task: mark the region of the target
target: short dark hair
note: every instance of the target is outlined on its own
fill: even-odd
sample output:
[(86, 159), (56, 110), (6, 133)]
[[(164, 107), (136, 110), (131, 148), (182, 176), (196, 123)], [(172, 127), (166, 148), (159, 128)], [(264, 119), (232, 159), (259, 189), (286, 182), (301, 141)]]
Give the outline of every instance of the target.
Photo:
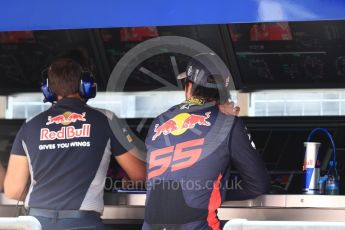
[(57, 60), (58, 59), (68, 58), (73, 60), (79, 64), (83, 69), (85, 71), (95, 72), (94, 71), (94, 66), (90, 58), (86, 49), (82, 48), (72, 48), (74, 49), (69, 49), (57, 56)]
[[(217, 89), (209, 88), (198, 85), (191, 81), (186, 79), (185, 85), (187, 83), (191, 83), (192, 85), (192, 95), (203, 99), (207, 102), (214, 101), (218, 103), (222, 103), (230, 99), (230, 95), (229, 92), (226, 91), (226, 89)], [(208, 76), (208, 82), (216, 83), (214, 82), (216, 82), (214, 78), (218, 76)]]
[(78, 93), (79, 91), (80, 78), (83, 70), (79, 64), (73, 60), (69, 58), (60, 58), (53, 62), (48, 69), (48, 85), (55, 95), (65, 97), (72, 94)]

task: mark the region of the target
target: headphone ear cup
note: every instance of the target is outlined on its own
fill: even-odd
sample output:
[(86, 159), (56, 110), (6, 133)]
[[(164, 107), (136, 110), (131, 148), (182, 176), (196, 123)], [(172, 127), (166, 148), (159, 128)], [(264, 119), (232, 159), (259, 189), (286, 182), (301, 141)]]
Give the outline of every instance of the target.
[(97, 90), (97, 84), (95, 83), (95, 79), (91, 72), (83, 72), (81, 78), (79, 89), (79, 90), (81, 97), (87, 100), (96, 96)]
[(55, 95), (49, 87), (48, 84), (48, 79), (43, 79), (41, 86), (41, 90), (43, 94), (44, 98), (44, 102), (49, 102), (54, 103), (52, 102), (56, 101), (56, 97)]

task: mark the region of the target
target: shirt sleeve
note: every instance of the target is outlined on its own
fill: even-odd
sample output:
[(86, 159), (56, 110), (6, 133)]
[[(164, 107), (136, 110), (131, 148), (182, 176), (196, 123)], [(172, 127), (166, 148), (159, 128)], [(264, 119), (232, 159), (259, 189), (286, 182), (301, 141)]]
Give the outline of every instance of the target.
[(111, 145), (111, 151), (113, 156), (117, 156), (122, 154), (128, 151), (134, 147), (133, 139), (128, 128), (126, 127), (124, 123), (117, 118), (115, 114), (113, 114), (111, 119), (109, 122), (111, 129), (110, 137)]
[(251, 141), (245, 126), (240, 118), (235, 118), (234, 125), (230, 137), (229, 141), (229, 145), (231, 156), (231, 160), (232, 164), (237, 170), (241, 176), (242, 182), (238, 188), (234, 188), (233, 190), (229, 190), (226, 197), (227, 200), (240, 200), (253, 198), (257, 196), (268, 192), (270, 180), (264, 163), (262, 159), (256, 150), (254, 145)]
[(11, 151), (11, 154), (16, 155), (26, 156), (26, 152), (23, 145), (24, 140), (24, 136), (25, 122), (21, 127), (16, 135), (16, 136), (13, 143)]

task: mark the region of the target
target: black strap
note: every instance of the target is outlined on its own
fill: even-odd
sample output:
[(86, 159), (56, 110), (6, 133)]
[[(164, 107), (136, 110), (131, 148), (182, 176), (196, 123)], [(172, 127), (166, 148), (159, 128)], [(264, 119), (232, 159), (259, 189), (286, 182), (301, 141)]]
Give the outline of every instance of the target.
[(150, 229), (151, 230), (180, 230), (181, 226), (182, 225), (166, 224), (151, 224), (149, 225)]
[(49, 218), (56, 218), (60, 219), (67, 218), (79, 218), (96, 217), (100, 217), (100, 215), (98, 212), (92, 211), (72, 210), (54, 210), (46, 209), (34, 208), (30, 208), (29, 211), (29, 215), (33, 216), (37, 216)]

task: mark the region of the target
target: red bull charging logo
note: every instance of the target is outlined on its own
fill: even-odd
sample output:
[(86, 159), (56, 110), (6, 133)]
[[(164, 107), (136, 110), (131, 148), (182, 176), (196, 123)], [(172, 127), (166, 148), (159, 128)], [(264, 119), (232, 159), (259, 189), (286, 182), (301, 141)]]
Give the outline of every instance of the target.
[(158, 124), (155, 125), (154, 133), (155, 133), (153, 137), (152, 138), (153, 141), (163, 134), (163, 135), (167, 135), (171, 134), (175, 136), (181, 135), (182, 134), (186, 132), (187, 130), (195, 128), (196, 125), (203, 126), (211, 126), (211, 123), (206, 119), (210, 119), (211, 112), (206, 112), (205, 115), (201, 115), (185, 113), (181, 113), (177, 115), (173, 118), (167, 121), (160, 125)]
[(47, 121), (46, 125), (56, 124), (69, 125), (70, 123), (74, 123), (77, 121), (86, 121), (85, 117), (86, 113), (85, 112), (81, 114), (76, 113), (72, 112), (66, 112), (62, 114), (52, 117), (53, 116), (48, 116), (48, 123)]

